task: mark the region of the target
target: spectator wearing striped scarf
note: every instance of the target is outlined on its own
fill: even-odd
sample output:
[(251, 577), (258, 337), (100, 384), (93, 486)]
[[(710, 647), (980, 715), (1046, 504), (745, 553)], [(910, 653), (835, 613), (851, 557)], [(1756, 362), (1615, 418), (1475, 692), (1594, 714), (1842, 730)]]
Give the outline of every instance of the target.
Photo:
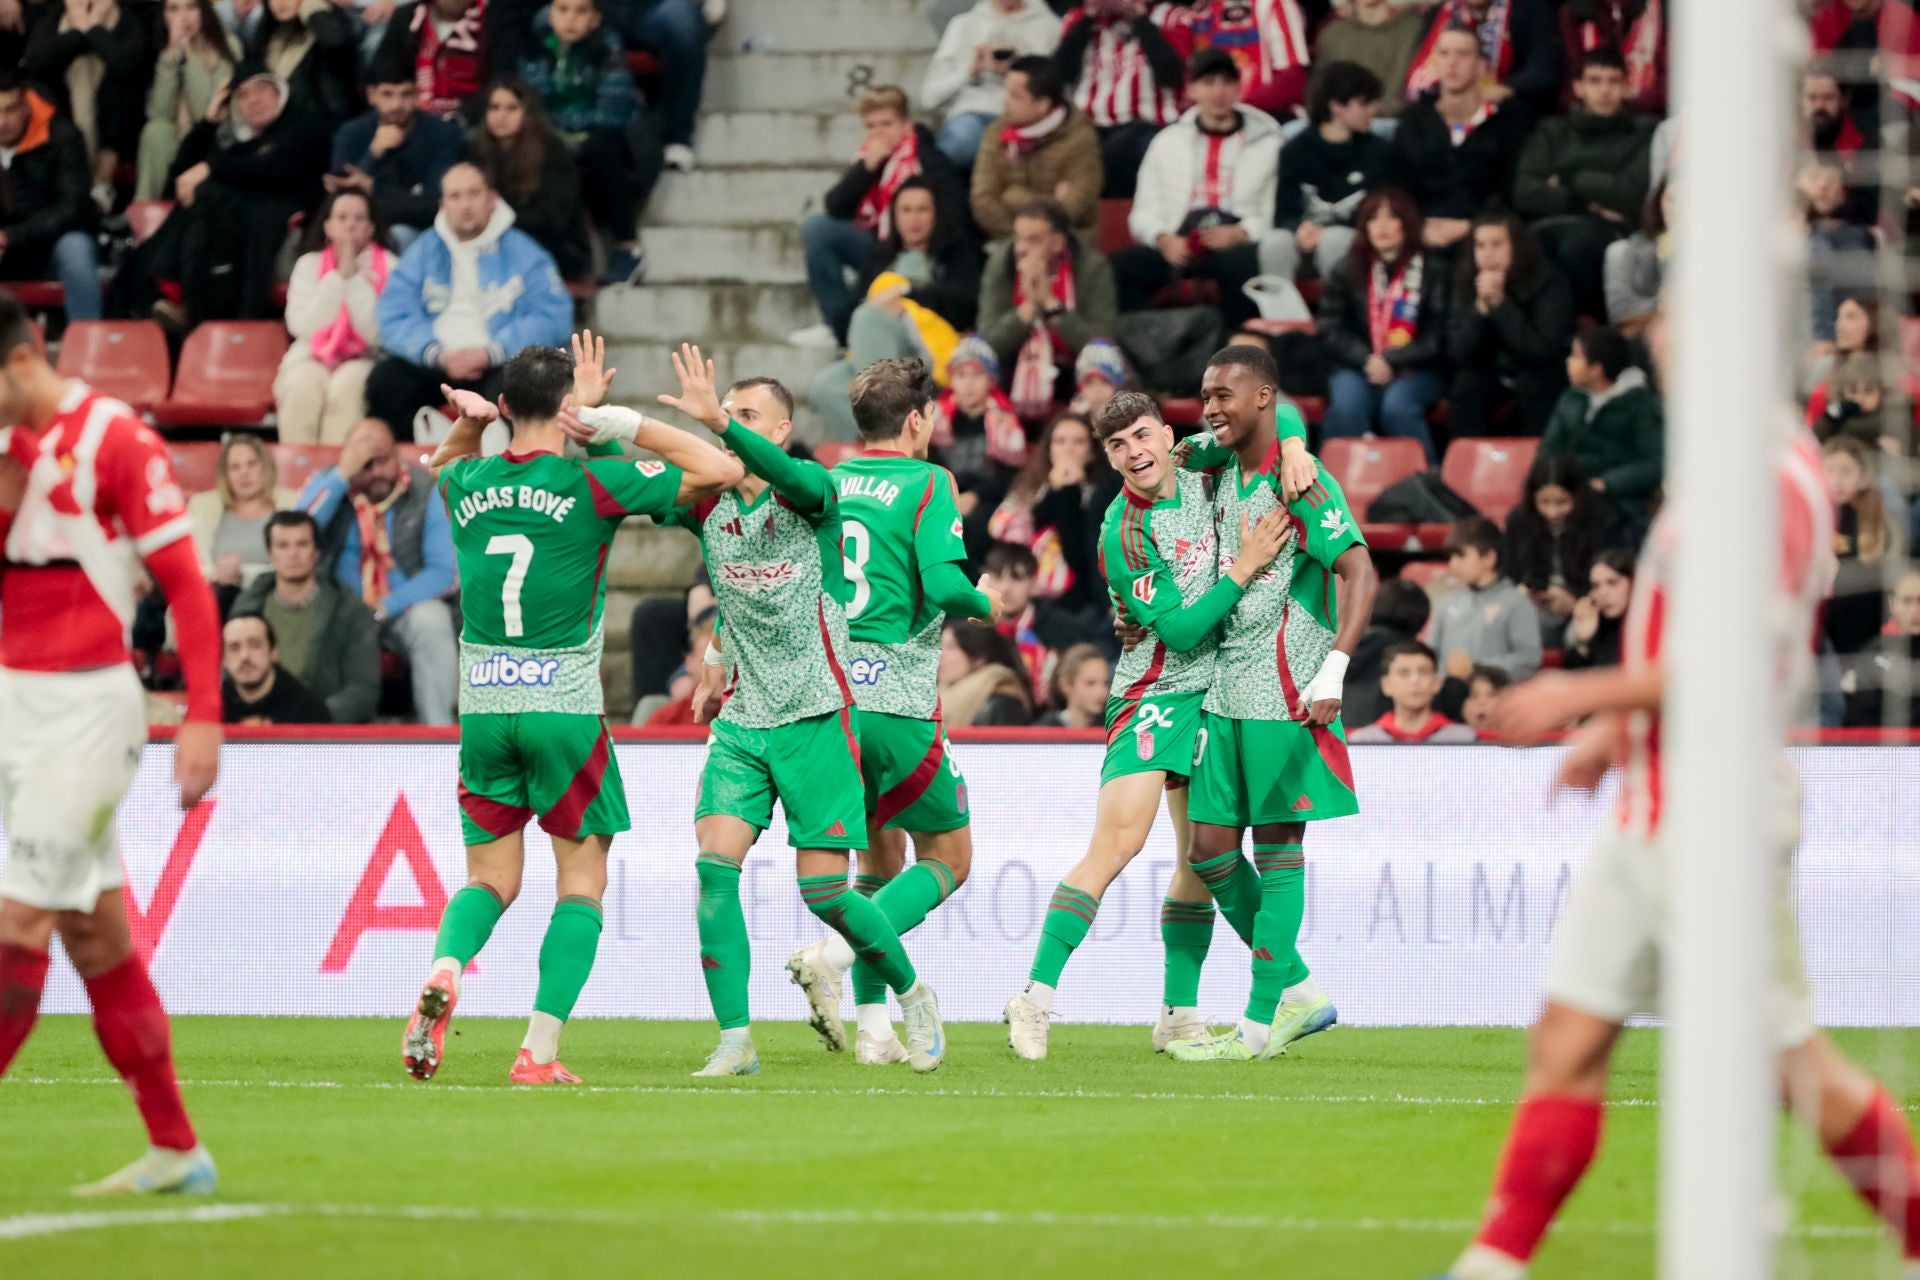
[(1068, 12), (1055, 58), (1063, 79), (1071, 86), (1073, 105), (1091, 119), (1100, 137), (1107, 198), (1130, 198), (1148, 145), (1158, 130), (1178, 118), (1183, 72), (1181, 47), (1169, 38), (1170, 31), (1188, 44), (1190, 11), (1179, 5), (1148, 0), (1090, 0)]
[(1407, 76), (1406, 95), (1409, 101), (1418, 100), (1439, 85), (1440, 75), (1436, 56), (1440, 35), (1450, 30), (1463, 28), (1475, 34), (1484, 55), (1483, 88), (1489, 100), (1502, 104), (1514, 98), (1536, 119), (1558, 111), (1565, 69), (1559, 22), (1551, 0), (1443, 0), (1434, 9)]

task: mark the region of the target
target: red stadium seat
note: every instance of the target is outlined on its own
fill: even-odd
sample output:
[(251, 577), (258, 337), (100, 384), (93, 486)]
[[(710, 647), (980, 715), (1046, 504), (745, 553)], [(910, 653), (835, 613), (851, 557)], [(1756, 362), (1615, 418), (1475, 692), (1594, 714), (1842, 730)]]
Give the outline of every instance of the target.
[(159, 324), (150, 320), (126, 321), (76, 321), (69, 324), (62, 339), (56, 367), (61, 376), (79, 378), (103, 394), (123, 401), (142, 414), (167, 398), (170, 379), (169, 355), (165, 335)]
[(1399, 576), (1431, 592), (1433, 591), (1436, 580), (1445, 579), (1448, 572), (1448, 564), (1444, 561), (1410, 561), (1401, 567)]
[(10, 292), (21, 305), (29, 310), (40, 311), (64, 308), (64, 288), (58, 281), (14, 281), (0, 286)]
[(1165, 397), (1160, 403), (1164, 420), (1176, 429), (1177, 435), (1182, 428), (1199, 427), (1202, 419), (1202, 401), (1196, 397)]
[(225, 321), (203, 323), (190, 334), (181, 354), (172, 396), (154, 408), (155, 420), (164, 425), (251, 425), (263, 422), (273, 406), (273, 381), (289, 342), (285, 328), (277, 321)]
[(863, 446), (857, 443), (836, 441), (823, 443), (813, 447), (813, 458), (821, 465), (830, 469), (862, 453)]
[(1459, 438), (1451, 443), (1443, 460), (1442, 477), (1446, 484), (1468, 500), (1485, 516), (1501, 524), (1523, 496), (1526, 477), (1538, 450), (1539, 440), (1531, 438)]
[(631, 75), (637, 80), (657, 80), (663, 73), (663, 65), (658, 55), (648, 50), (627, 50), (625, 54), (625, 63)]
[(124, 212), (130, 230), (133, 244), (137, 246), (152, 236), (171, 213), (174, 207), (173, 202), (162, 200), (133, 201)]
[(1346, 494), (1350, 508), (1364, 521), (1372, 501), (1387, 487), (1408, 476), (1426, 470), (1426, 454), (1418, 442), (1408, 439), (1379, 439), (1369, 440), (1339, 438), (1323, 441), (1319, 457)]
[(297, 493), (312, 475), (335, 465), (340, 452), (340, 446), (319, 444), (306, 445), (275, 444), (271, 447), (276, 467), (276, 483)]
[(183, 490), (189, 494), (213, 490), (216, 486), (220, 446), (211, 442), (171, 443), (168, 447), (175, 478)]
[(1110, 255), (1135, 243), (1127, 224), (1133, 202), (1128, 199), (1109, 199), (1100, 200), (1096, 236), (1096, 246), (1102, 254)]

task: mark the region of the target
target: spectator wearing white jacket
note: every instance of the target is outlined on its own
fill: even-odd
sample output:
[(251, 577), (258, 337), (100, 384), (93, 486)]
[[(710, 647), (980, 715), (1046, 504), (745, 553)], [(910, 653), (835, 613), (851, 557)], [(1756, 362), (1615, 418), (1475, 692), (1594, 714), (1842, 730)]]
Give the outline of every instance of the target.
[(1157, 291), (1181, 277), (1215, 281), (1221, 289), (1221, 308), (1230, 331), (1256, 316), (1258, 310), (1243, 288), (1259, 271), (1259, 243), (1273, 225), (1282, 129), (1270, 115), (1240, 103), (1241, 73), (1233, 58), (1222, 50), (1207, 49), (1195, 54), (1189, 68), (1188, 86), (1195, 105), (1154, 137), (1143, 160), (1128, 227), (1136, 243), (1112, 256), (1121, 311), (1147, 309)]
[(289, 284), (284, 318), (293, 340), (275, 378), (275, 395), (279, 440), (292, 444), (341, 444), (354, 424), (365, 416), (365, 388), (380, 338), (375, 307), (397, 259), (383, 245), (367, 194), (345, 188), (329, 196), (318, 221), (319, 242), (297, 260)]
[(927, 72), (921, 96), (926, 109), (945, 115), (937, 136), (938, 147), (962, 173), (972, 169), (985, 129), (1004, 112), (1005, 76), (1014, 58), (1051, 55), (1060, 39), (1061, 20), (1043, 0), (979, 0), (972, 8), (957, 15), (947, 24)]

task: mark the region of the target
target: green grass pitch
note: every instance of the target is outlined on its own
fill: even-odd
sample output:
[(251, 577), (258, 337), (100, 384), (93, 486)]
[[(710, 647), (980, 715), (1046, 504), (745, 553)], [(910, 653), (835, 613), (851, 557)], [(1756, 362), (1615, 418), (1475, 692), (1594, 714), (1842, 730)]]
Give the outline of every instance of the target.
[[(109, 1171), (139, 1152), (136, 1115), (79, 1017), (47, 1018), (0, 1088), (0, 1276), (13, 1280), (91, 1277), (448, 1277), (756, 1277), (905, 1274), (919, 1277), (1257, 1275), (1300, 1280), (1419, 1280), (1450, 1263), (1478, 1211), (1518, 1084), (1524, 1038), (1515, 1031), (1336, 1029), (1273, 1064), (1182, 1066), (1150, 1054), (1146, 1029), (1057, 1025), (1048, 1062), (1012, 1059), (999, 1026), (953, 1025), (948, 1062), (930, 1078), (826, 1054), (799, 1024), (760, 1024), (761, 1076), (735, 1082), (689, 1080), (713, 1040), (708, 1024), (585, 1021), (568, 1029), (565, 1058), (590, 1088), (531, 1090), (505, 1086), (520, 1023), (460, 1020), (438, 1079), (421, 1085), (400, 1072), (397, 1021), (185, 1018), (176, 1025), (176, 1049), (198, 1126), (222, 1167), (222, 1195), (211, 1200), (74, 1201), (66, 1188)], [(1639, 1031), (1623, 1048), (1601, 1157), (1539, 1261), (1538, 1280), (1651, 1277), (1654, 1245), (1657, 1036)], [(1872, 1220), (1793, 1138), (1782, 1142), (1796, 1181), (1791, 1276), (1839, 1280), (1893, 1274)], [(1916, 1060), (1920, 1032), (1842, 1036), (1870, 1064)]]

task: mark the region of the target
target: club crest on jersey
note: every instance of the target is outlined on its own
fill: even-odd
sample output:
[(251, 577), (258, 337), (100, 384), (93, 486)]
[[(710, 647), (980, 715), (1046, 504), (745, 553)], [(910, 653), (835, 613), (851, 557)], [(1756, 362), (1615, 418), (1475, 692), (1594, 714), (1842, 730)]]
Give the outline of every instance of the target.
[(470, 666), (468, 680), (470, 687), (515, 686), (549, 686), (554, 683), (560, 663), (558, 659), (518, 659), (504, 652), (497, 652)]
[(642, 459), (634, 461), (633, 465), (640, 474), (648, 478), (656, 478), (664, 474), (665, 464), (660, 461)]
[(721, 563), (722, 581), (734, 589), (747, 592), (765, 592), (780, 589), (795, 580), (796, 568), (791, 560), (761, 564)]
[(870, 686), (876, 685), (889, 664), (886, 659), (872, 659), (864, 657), (856, 657), (851, 660), (848, 666), (849, 679), (855, 684)]

